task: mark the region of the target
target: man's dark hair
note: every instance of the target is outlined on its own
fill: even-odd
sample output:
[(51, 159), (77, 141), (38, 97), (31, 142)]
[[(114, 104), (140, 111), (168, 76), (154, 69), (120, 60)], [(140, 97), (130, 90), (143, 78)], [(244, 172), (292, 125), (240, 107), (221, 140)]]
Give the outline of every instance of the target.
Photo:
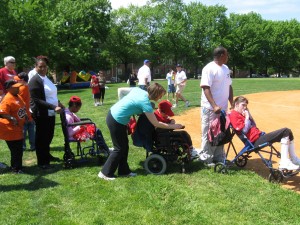
[(220, 58), (223, 53), (223, 56), (226, 52), (227, 51), (226, 48), (225, 48), (221, 46), (220, 46), (216, 48), (215, 48), (213, 53), (213, 57), (216, 58)]

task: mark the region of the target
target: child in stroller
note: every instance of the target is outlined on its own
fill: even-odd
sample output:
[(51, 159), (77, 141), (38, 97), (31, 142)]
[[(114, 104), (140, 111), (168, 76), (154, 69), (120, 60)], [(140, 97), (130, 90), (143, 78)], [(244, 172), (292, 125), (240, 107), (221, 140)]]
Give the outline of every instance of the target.
[(231, 123), (234, 129), (238, 132), (243, 132), (254, 146), (255, 147), (267, 142), (271, 144), (275, 142), (281, 142), (281, 159), (279, 165), (279, 170), (299, 170), (300, 160), (296, 155), (295, 150), (294, 143), (294, 139), (292, 131), (288, 128), (283, 128), (266, 134), (258, 129), (255, 122), (250, 113), (248, 107), (248, 99), (242, 96), (240, 96), (235, 99), (233, 104), (234, 108), (229, 115)]

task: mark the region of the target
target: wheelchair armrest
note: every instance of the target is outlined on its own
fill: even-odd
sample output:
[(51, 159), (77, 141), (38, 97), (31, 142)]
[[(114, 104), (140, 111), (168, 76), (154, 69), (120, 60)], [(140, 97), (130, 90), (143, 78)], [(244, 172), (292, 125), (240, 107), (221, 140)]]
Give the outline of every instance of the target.
[(91, 124), (95, 126), (96, 126), (95, 123), (88, 121), (80, 121), (82, 122), (70, 123), (72, 124), (67, 124), (67, 127), (79, 126), (82, 125)]
[(91, 121), (91, 119), (89, 118), (80, 118), (81, 121), (88, 121), (86, 120)]

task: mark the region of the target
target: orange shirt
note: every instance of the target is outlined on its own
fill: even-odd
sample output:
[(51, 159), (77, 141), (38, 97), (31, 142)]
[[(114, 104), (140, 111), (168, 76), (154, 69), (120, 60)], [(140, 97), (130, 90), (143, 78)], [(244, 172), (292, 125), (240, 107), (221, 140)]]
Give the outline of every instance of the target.
[(9, 141), (15, 140), (19, 140), (23, 139), (23, 127), (25, 122), (26, 110), (25, 102), (23, 101), (22, 97), (18, 95), (16, 96), (15, 96), (8, 92), (3, 99), (0, 105), (0, 115), (3, 114), (7, 114), (11, 116), (15, 117), (19, 124), (15, 125), (14, 125), (12, 121), (5, 118), (0, 118), (0, 139), (6, 140)]
[[(30, 105), (30, 95), (28, 83), (27, 83), (23, 81), (21, 81), (23, 85), (19, 87), (19, 95), (21, 96), (25, 103), (26, 107), (27, 114), (28, 116), (28, 120), (31, 121), (33, 120), (30, 111), (29, 113)], [(15, 76), (14, 79), (15, 80), (19, 82), (20, 82), (21, 79), (17, 76)]]

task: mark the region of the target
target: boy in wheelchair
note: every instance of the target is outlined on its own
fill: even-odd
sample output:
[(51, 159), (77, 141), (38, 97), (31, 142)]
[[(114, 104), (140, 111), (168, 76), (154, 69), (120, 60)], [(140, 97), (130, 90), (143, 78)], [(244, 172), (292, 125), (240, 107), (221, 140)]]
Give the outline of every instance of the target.
[(269, 143), (280, 142), (281, 144), (281, 159), (279, 165), (279, 169), (284, 170), (299, 170), (300, 160), (296, 155), (295, 150), (294, 143), (294, 139), (292, 131), (288, 128), (283, 128), (266, 134), (258, 129), (255, 122), (250, 113), (248, 107), (248, 99), (242, 96), (238, 96), (233, 103), (234, 108), (229, 115), (231, 123), (234, 129), (238, 132), (243, 132), (254, 146), (255, 147), (267, 142)]
[[(172, 110), (172, 105), (169, 101), (165, 100), (163, 100), (158, 104), (158, 108), (154, 113), (158, 121), (162, 121), (160, 122), (175, 124), (175, 120), (170, 118), (170, 117), (174, 116), (174, 114)], [(191, 138), (189, 134), (184, 130), (178, 130), (174, 131), (169, 131), (173, 137), (181, 137), (184, 143), (188, 145), (190, 152), (191, 158), (193, 158), (193, 159), (198, 157), (198, 151), (200, 150), (196, 150), (193, 146)], [(167, 131), (164, 130), (162, 129), (156, 129), (156, 132), (159, 134)]]
[[(101, 131), (93, 125), (92, 124), (88, 124), (86, 125), (68, 126), (68, 132), (70, 141), (71, 140), (75, 140), (84, 141), (87, 139), (91, 139), (95, 140), (95, 141), (98, 146), (100, 150), (102, 150), (105, 155), (108, 155), (110, 150), (106, 143), (104, 139)], [(65, 113), (67, 124), (71, 124), (79, 122), (81, 122), (81, 119), (74, 113), (77, 113), (80, 109), (82, 105), (81, 99), (77, 96), (72, 96), (69, 101), (68, 106), (69, 106), (66, 110), (65, 108)]]

